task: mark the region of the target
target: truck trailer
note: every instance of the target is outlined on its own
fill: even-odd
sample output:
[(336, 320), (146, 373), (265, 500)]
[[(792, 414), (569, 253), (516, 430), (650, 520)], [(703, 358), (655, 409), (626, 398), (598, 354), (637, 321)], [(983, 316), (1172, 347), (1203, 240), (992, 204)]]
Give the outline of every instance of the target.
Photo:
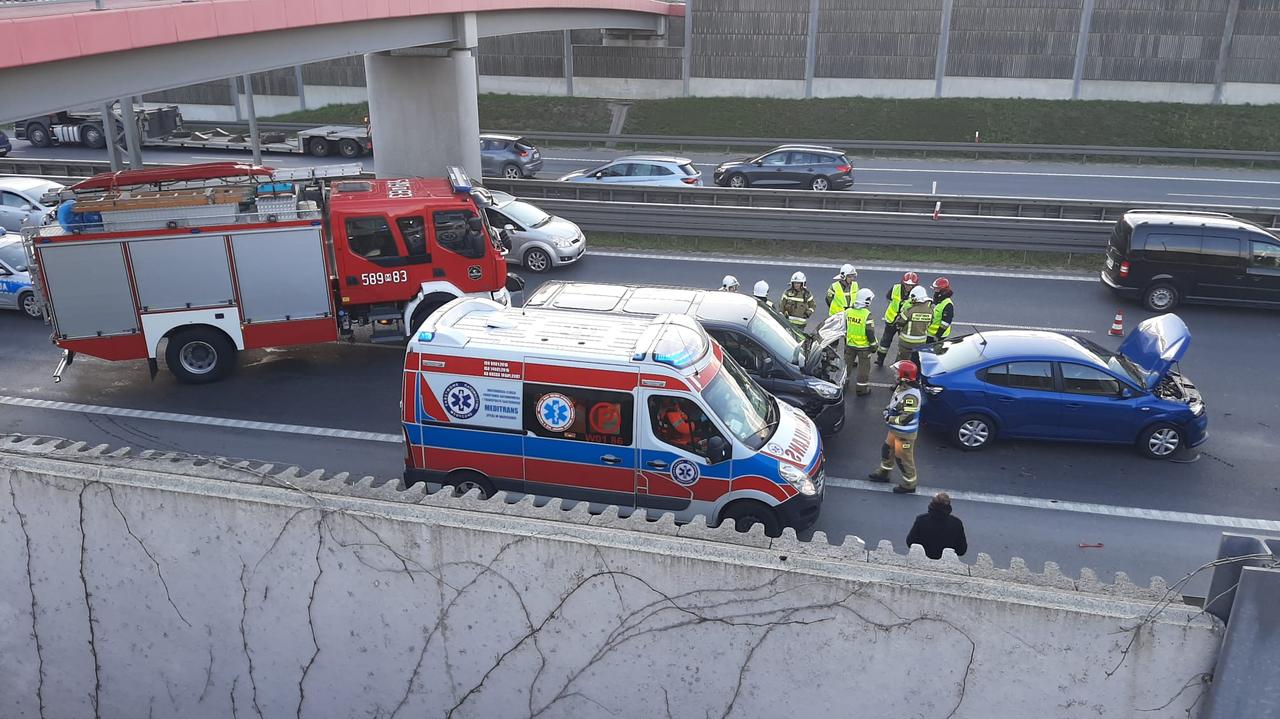
[[(219, 128), (198, 129), (186, 126), (177, 105), (135, 109), (140, 141), (143, 147), (252, 150), (252, 136), (246, 131), (230, 131)], [(363, 126), (329, 125), (293, 131), (269, 130), (259, 131), (259, 144), (262, 152), (307, 153), (317, 157), (340, 156), (351, 160), (372, 152), (372, 137), (367, 123)], [(15, 136), (37, 147), (48, 147), (54, 145), (79, 145), (96, 149), (106, 147), (107, 138), (101, 113), (94, 111), (65, 111), (16, 121)], [(117, 132), (124, 132), (118, 116), (115, 120)]]
[(244, 163), (211, 163), (101, 174), (55, 193), (56, 209), (46, 224), (23, 231), (38, 300), (53, 328), (52, 342), (65, 351), (54, 376), (56, 381), (78, 353), (108, 360), (147, 360), (154, 378), (160, 353), (176, 379), (188, 383), (211, 383), (231, 373), (240, 350), (353, 340), (356, 326), (371, 326), (371, 342), (400, 343), (437, 308), (460, 296), (478, 296), (506, 304), (523, 281), (506, 272), (504, 239), (485, 219), (486, 191), (473, 185), (461, 168), (450, 168), (447, 179), (371, 179), (358, 177), (359, 166), (277, 169)]

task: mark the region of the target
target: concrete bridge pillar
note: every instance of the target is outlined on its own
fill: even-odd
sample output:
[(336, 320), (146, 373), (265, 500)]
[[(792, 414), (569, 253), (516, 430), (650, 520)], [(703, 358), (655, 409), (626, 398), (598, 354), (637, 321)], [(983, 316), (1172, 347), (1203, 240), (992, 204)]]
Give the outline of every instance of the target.
[(478, 91), (476, 59), (472, 48), (437, 49), (431, 48), (413, 48), (365, 55), (365, 62), (374, 153), (374, 166), (377, 177), (443, 176), (448, 165), (462, 166), (474, 180), (482, 177), (479, 146)]

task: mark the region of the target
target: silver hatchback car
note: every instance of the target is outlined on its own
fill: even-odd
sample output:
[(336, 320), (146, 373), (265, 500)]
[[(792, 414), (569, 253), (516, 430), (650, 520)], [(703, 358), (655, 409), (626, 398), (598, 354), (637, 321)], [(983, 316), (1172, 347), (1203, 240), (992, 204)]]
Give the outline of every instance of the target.
[(678, 186), (698, 186), (702, 184), (700, 171), (694, 167), (690, 159), (681, 157), (653, 155), (633, 155), (619, 158), (591, 169), (579, 170), (561, 177), (560, 181), (586, 183)]
[(576, 262), (583, 256), (586, 248), (585, 235), (575, 223), (547, 213), (533, 205), (504, 192), (490, 191), (492, 203), (486, 210), (490, 223), (495, 227), (509, 227), (511, 249), (507, 257), (508, 262), (522, 265), (531, 271), (537, 273)]
[(543, 165), (543, 160), (539, 149), (522, 137), (511, 135), (491, 134), (480, 134), (482, 169), (483, 176), (510, 179), (533, 178)]

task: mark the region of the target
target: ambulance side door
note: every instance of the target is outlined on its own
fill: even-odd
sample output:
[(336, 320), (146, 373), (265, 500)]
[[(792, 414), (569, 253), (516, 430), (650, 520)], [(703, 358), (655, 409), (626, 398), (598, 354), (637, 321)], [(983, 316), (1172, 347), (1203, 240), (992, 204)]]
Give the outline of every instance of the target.
[(713, 460), (715, 438), (727, 443), (726, 436), (692, 394), (678, 391), (646, 389), (641, 392), (642, 400), (637, 422), (641, 445), (639, 470), (637, 474), (637, 506), (663, 511), (674, 511), (680, 520), (687, 520), (698, 514), (710, 515), (716, 501), (730, 490), (731, 459)]
[(522, 411), (525, 431), (525, 487), (527, 493), (625, 508), (635, 507), (635, 474), (637, 463), (634, 389), (638, 373), (585, 366), (565, 366), (563, 361), (531, 359), (526, 364)]

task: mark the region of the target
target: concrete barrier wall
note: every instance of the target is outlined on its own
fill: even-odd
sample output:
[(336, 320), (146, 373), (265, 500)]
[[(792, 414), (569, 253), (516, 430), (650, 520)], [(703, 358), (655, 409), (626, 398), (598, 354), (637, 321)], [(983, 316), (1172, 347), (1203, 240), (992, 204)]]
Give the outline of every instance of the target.
[(870, 551), (852, 536), (838, 546), (736, 532), (584, 512), (436, 495), (384, 483), (216, 460), (191, 460), (9, 439), (0, 447), (0, 717), (518, 717), (786, 716), (967, 717), (1195, 717), (1205, 674), (1213, 668), (1222, 629), (1217, 620), (1169, 603), (1164, 585), (1101, 584), (1087, 571), (1081, 578), (994, 566), (895, 554), (887, 544)]

